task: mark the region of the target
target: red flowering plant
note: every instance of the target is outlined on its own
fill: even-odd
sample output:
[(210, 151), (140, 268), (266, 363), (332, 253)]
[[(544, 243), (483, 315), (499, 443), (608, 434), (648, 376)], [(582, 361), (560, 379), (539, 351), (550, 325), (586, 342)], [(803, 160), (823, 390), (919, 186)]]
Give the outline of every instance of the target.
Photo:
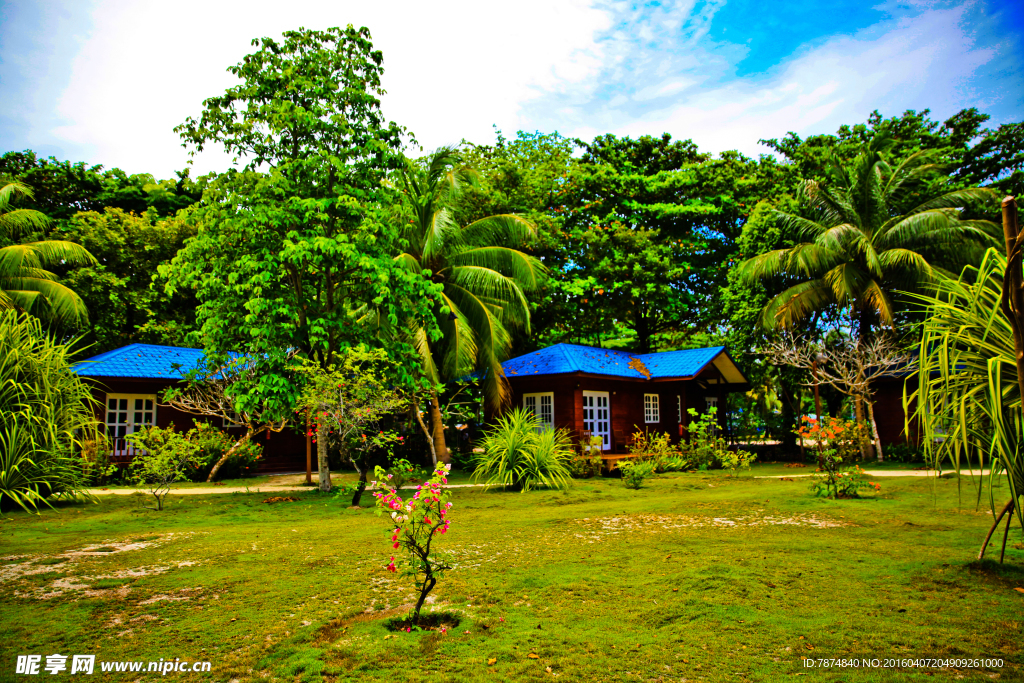
[(386, 569), (397, 573), (399, 564), (403, 566), (402, 576), (413, 576), (419, 595), (410, 620), (414, 625), (420, 622), (420, 612), (427, 597), (445, 571), (452, 568), (452, 560), (449, 556), (439, 553), (434, 545), (439, 535), (443, 535), (448, 531), (450, 523), (448, 515), (452, 507), (451, 492), (442, 488), (446, 483), (451, 466), (439, 462), (430, 479), (417, 487), (410, 499), (404, 501), (392, 484), (393, 476), (380, 467), (375, 467), (375, 475), (379, 478), (372, 485), (383, 490), (374, 490), (373, 496), (376, 500), (376, 515), (381, 516), (387, 513), (391, 526), (391, 541), (393, 550), (406, 549), (406, 559), (397, 561), (393, 554)]
[(821, 465), (820, 474), (816, 474), (812, 489), (819, 496), (831, 498), (857, 498), (862, 489), (880, 490), (880, 486), (868, 480), (864, 470), (853, 462), (859, 453), (859, 441), (863, 437), (865, 426), (852, 421), (826, 416), (820, 424), (815, 418), (803, 416), (800, 428), (794, 432), (805, 439), (812, 440), (821, 447)]

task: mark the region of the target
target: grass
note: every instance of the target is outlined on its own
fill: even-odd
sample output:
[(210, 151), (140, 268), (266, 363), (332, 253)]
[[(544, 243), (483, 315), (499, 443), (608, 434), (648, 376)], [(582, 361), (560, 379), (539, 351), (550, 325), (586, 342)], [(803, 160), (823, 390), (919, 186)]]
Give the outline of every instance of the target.
[[(811, 497), (808, 480), (757, 479), (716, 473), (663, 475), (630, 492), (616, 479), (579, 480), (568, 492), (507, 493), (468, 488), (455, 490), (452, 529), (441, 544), (455, 553), (458, 565), (434, 589), (435, 607), (462, 620), (449, 634), (392, 632), (388, 621), (404, 616), (412, 592), (409, 580), (383, 570), (391, 551), (383, 523), (370, 509), (348, 510), (349, 499), (302, 491), (295, 503), (264, 504), (265, 493), (170, 497), (164, 513), (142, 510), (142, 496), (105, 496), (96, 504), (65, 504), (37, 515), (13, 513), (0, 520), (1, 611), (7, 637), (0, 639), (0, 681), (12, 679), (17, 654), (97, 654), (97, 661), (181, 659), (212, 661), (212, 674), (170, 674), (182, 681), (524, 681), (557, 678), (568, 681), (772, 681), (803, 674), (820, 681), (1019, 680), (1024, 671), (1020, 645), (1024, 553), (1014, 530), (1004, 566), (973, 561), (991, 516), (973, 508), (969, 489), (958, 506), (957, 481), (886, 477), (880, 494), (860, 500), (829, 501)], [(806, 669), (801, 658), (984, 657), (1004, 659), (1003, 669)], [(755, 466), (752, 473), (787, 476), (795, 470)], [(150, 680), (126, 674), (106, 674), (112, 680)]]

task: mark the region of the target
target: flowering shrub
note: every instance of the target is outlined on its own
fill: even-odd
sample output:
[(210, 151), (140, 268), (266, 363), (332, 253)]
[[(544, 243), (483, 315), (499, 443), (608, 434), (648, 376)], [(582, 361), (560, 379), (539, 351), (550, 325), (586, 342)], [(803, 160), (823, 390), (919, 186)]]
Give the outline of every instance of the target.
[[(372, 494), (376, 500), (376, 514), (380, 516), (387, 513), (392, 525), (391, 536), (393, 550), (406, 549), (407, 559), (397, 561), (404, 566), (402, 576), (412, 576), (419, 591), (419, 596), (411, 617), (411, 622), (416, 625), (420, 620), (420, 612), (426, 598), (444, 572), (452, 567), (450, 558), (440, 555), (433, 547), (436, 536), (445, 534), (449, 528), (448, 514), (453, 505), (450, 501), (451, 491), (441, 489), (446, 482), (451, 466), (440, 462), (429, 480), (416, 487), (415, 492), (409, 500), (403, 500), (392, 485), (393, 476), (378, 466), (374, 469), (379, 481), (372, 484), (385, 488), (383, 492), (376, 491)], [(395, 556), (391, 556), (387, 569), (393, 572), (399, 571)]]
[(877, 484), (868, 480), (866, 474), (863, 469), (856, 465), (852, 468), (842, 466), (843, 460), (834, 448), (823, 450), (822, 457), (823, 465), (821, 474), (816, 474), (811, 488), (818, 496), (830, 498), (854, 498), (859, 497), (859, 491), (865, 489), (872, 489), (878, 492), (881, 487)]
[(806, 440), (810, 440), (820, 444), (823, 450), (834, 450), (836, 456), (846, 463), (852, 463), (860, 457), (860, 449), (859, 445), (862, 439), (868, 438), (868, 428), (865, 422), (860, 424), (852, 420), (845, 420), (830, 416), (823, 417), (820, 424), (816, 418), (802, 415), (800, 427), (793, 433)]

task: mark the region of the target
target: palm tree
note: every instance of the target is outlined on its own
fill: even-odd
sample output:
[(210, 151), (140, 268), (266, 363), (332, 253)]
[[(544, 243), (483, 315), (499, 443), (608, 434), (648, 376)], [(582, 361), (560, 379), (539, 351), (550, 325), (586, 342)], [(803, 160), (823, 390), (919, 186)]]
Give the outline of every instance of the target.
[[(885, 154), (895, 141), (879, 134), (863, 147), (847, 169), (833, 154), (827, 171), (829, 183), (804, 180), (799, 194), (811, 210), (811, 219), (776, 211), (778, 225), (801, 243), (748, 259), (739, 265), (739, 275), (749, 283), (780, 277), (797, 281), (769, 301), (761, 315), (761, 323), (768, 328), (790, 328), (802, 319), (834, 307), (846, 310), (859, 326), (859, 338), (866, 341), (875, 322), (892, 326), (894, 315), (893, 293), (897, 290), (916, 290), (921, 283), (933, 280), (942, 262), (957, 262), (964, 254), (977, 253), (979, 246), (998, 245), (998, 226), (988, 221), (959, 219), (963, 206), (996, 198), (991, 191), (974, 187), (937, 194), (928, 190), (945, 184), (935, 149), (916, 152), (894, 167)], [(929, 193), (933, 198), (920, 200)]]
[[(0, 309), (13, 309), (22, 310), (41, 318), (68, 325), (80, 325), (87, 322), (87, 311), (80, 297), (70, 289), (58, 282), (55, 274), (45, 269), (57, 265), (93, 265), (98, 262), (83, 246), (72, 242), (48, 240), (19, 244), (15, 243), (0, 248)], [(40, 212), (29, 209), (10, 209), (14, 196), (32, 197), (31, 187), (17, 181), (7, 180), (0, 188), (0, 241), (15, 242), (24, 234), (46, 228), (51, 220)]]
[[(509, 214), (488, 216), (460, 228), (453, 220), (450, 206), (475, 179), (472, 171), (460, 167), (456, 150), (444, 146), (419, 162), (408, 160), (399, 177), (406, 204), (413, 214), (402, 235), (407, 250), (395, 259), (410, 271), (426, 275), (443, 286), (436, 319), (443, 336), (437, 341), (430, 340), (424, 328), (413, 324), (406, 331), (421, 360), (423, 373), (435, 385), (475, 372), (481, 375), (486, 402), (495, 409), (508, 401), (508, 385), (500, 364), (507, 358), (512, 327), (529, 331), (530, 317), (525, 293), (538, 288), (546, 270), (538, 260), (516, 248), (534, 236), (535, 226), (520, 216)], [(437, 458), (450, 460), (445, 443), (441, 409), (437, 392), (432, 390), (429, 408), (433, 446)]]

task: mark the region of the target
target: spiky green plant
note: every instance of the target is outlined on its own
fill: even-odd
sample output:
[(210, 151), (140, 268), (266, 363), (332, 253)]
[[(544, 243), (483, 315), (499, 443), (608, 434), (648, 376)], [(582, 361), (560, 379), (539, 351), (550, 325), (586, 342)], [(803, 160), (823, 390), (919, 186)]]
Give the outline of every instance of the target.
[(887, 157), (894, 140), (880, 134), (866, 144), (847, 167), (834, 154), (830, 160), (827, 182), (804, 180), (799, 195), (810, 211), (811, 218), (775, 211), (777, 222), (797, 244), (750, 258), (738, 266), (741, 277), (749, 282), (783, 278), (792, 284), (770, 300), (760, 317), (765, 327), (791, 328), (796, 322), (833, 307), (852, 310), (864, 340), (876, 321), (891, 326), (895, 311), (893, 295), (897, 290), (912, 290), (936, 277), (941, 263), (962, 263), (964, 255), (998, 243), (999, 227), (988, 221), (960, 219), (962, 207), (979, 202), (994, 203), (995, 195), (990, 190), (975, 188), (944, 192), (945, 181), (936, 150), (921, 150), (896, 164)]
[[(54, 266), (94, 265), (97, 261), (84, 247), (70, 241), (46, 240), (19, 244), (9, 244), (0, 248), (0, 309), (20, 309), (63, 324), (74, 325), (84, 324), (88, 318), (85, 305), (77, 294), (58, 281), (57, 275), (45, 269)], [(49, 218), (38, 211), (27, 209), (12, 209), (11, 202), (17, 196), (32, 197), (32, 189), (20, 182), (7, 180), (0, 185), (0, 242), (15, 242), (25, 234), (40, 231), (50, 224)]]
[[(931, 294), (914, 296), (926, 309), (919, 350), (919, 364), (916, 372), (908, 381), (904, 399), (908, 432), (918, 424), (926, 451), (936, 466), (948, 463), (956, 469), (990, 466), (989, 483), (994, 484), (1005, 475), (1012, 498), (1003, 509), (1003, 514), (1015, 508), (1020, 522), (1024, 525), (1019, 497), (1024, 494), (1024, 426), (1021, 419), (1021, 399), (1016, 371), (1014, 338), (1010, 322), (999, 307), (1007, 258), (994, 249), (989, 249), (979, 266), (966, 268), (959, 278), (939, 277)], [(995, 511), (994, 486), (977, 485), (978, 502), (987, 488), (990, 503)]]
[(17, 505), (27, 510), (36, 509), (52, 495), (74, 496), (82, 490), (82, 471), (78, 461), (78, 452), (84, 441), (96, 438), (95, 401), (89, 389), (68, 366), (69, 347), (59, 343), (44, 331), (39, 320), (19, 311), (0, 311), (0, 505), (7, 508)]
[(575, 457), (567, 430), (541, 429), (537, 417), (531, 412), (522, 408), (518, 408), (498, 418), (496, 425), (485, 437), (483, 443), (484, 453), (479, 456), (473, 476), (474, 481), (482, 481), (490, 486), (502, 486), (525, 492), (540, 486), (556, 489), (565, 489), (571, 484), (571, 461)]

